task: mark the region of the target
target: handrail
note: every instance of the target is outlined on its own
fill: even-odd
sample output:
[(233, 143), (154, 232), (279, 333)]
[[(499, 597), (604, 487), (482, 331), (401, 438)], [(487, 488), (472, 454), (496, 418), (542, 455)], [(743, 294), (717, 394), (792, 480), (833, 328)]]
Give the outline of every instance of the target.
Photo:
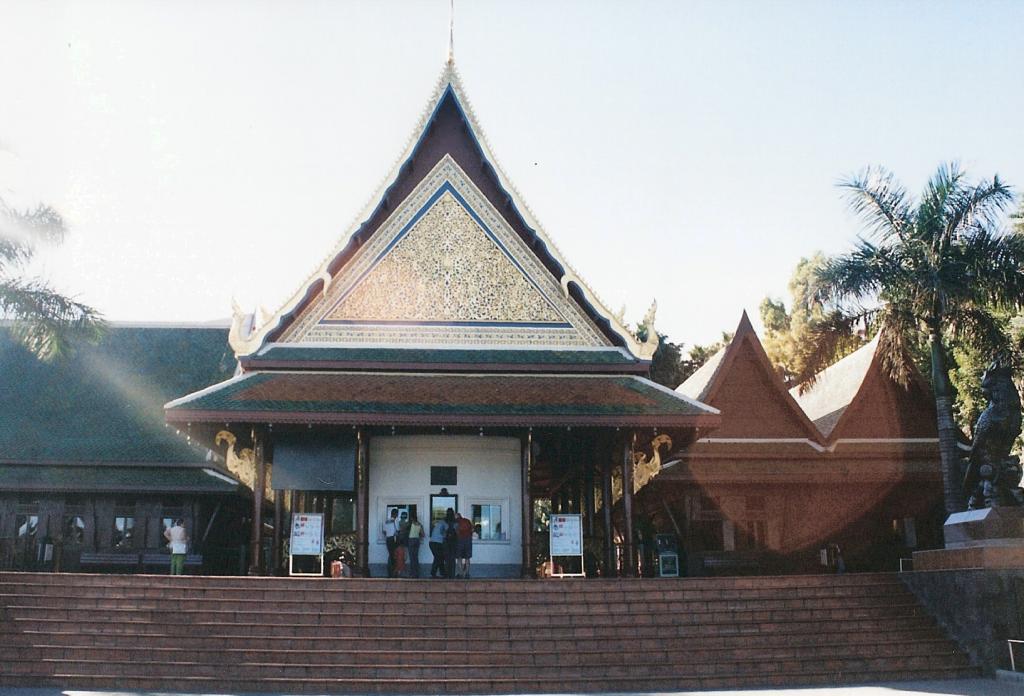
[(1016, 672), (1013, 648), (1013, 644), (1024, 644), (1024, 640), (1008, 639), (1007, 640), (1010, 657), (1011, 665), (1011, 671)]

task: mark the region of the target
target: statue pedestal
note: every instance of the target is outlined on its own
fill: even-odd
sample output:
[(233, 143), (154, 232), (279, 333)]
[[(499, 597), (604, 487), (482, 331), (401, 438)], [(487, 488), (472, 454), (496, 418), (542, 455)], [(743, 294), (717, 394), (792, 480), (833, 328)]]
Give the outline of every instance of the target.
[(1024, 507), (996, 507), (951, 514), (944, 526), (945, 549), (921, 551), (913, 554), (914, 570), (994, 569), (1024, 568)]

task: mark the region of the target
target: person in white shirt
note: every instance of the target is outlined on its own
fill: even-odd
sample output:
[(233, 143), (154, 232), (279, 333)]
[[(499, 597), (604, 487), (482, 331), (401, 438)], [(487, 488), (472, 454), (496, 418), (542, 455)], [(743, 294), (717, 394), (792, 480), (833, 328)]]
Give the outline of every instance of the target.
[(395, 569), (397, 542), (398, 525), (397, 520), (399, 513), (398, 508), (392, 508), (389, 520), (385, 521), (383, 527), (388, 555), (387, 570), (388, 577), (396, 577)]
[(170, 571), (172, 575), (182, 575), (184, 572), (184, 565), (186, 557), (188, 537), (187, 532), (185, 528), (183, 519), (180, 518), (175, 520), (174, 524), (169, 528), (165, 529), (164, 535), (168, 542), (171, 552), (171, 560)]

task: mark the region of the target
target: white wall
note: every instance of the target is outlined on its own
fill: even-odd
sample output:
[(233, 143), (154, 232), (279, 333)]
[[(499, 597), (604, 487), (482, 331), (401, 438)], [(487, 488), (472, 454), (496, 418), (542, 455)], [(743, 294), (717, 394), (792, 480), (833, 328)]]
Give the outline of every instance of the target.
[[(369, 445), (369, 485), (370, 525), (369, 563), (377, 567), (387, 563), (387, 553), (382, 529), (387, 505), (402, 502), (416, 503), (421, 523), (429, 524), (429, 496), (440, 492), (441, 486), (430, 486), (430, 466), (457, 466), (457, 486), (447, 486), (448, 493), (458, 495), (459, 513), (470, 518), (472, 504), (496, 502), (501, 505), (506, 540), (487, 542), (474, 540), (471, 573), (483, 575), (509, 573), (507, 566), (519, 566), (522, 558), (521, 483), (520, 442), (517, 438), (439, 435), (435, 436), (383, 436), (371, 438)], [(432, 556), (425, 540), (420, 550), (421, 576), (428, 575)], [(506, 566), (503, 572), (495, 567), (491, 573), (479, 566)]]

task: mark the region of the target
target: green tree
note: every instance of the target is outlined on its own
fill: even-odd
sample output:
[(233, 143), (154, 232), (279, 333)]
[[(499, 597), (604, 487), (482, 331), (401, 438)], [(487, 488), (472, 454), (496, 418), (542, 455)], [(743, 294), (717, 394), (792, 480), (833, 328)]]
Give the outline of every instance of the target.
[(1003, 229), (1006, 211), (1014, 199), (1010, 190), (997, 176), (979, 184), (969, 184), (958, 164), (940, 166), (915, 201), (887, 170), (872, 168), (842, 183), (852, 210), (866, 225), (867, 235), (859, 239), (851, 252), (831, 259), (817, 274), (816, 298), (834, 309), (819, 328), (814, 356), (821, 357), (833, 351), (838, 337), (848, 335), (852, 326), (868, 321), (882, 334), (879, 346), (884, 366), (896, 381), (907, 384), (911, 375), (911, 347), (914, 342), (927, 343), (930, 351), (931, 377), (935, 397), (946, 510), (951, 513), (964, 508), (949, 372), (948, 345), (962, 343), (994, 355), (1010, 346), (1006, 323), (995, 310), (1019, 310), (1024, 300), (1024, 235)]
[[(684, 344), (671, 342), (666, 335), (658, 333), (659, 345), (652, 357), (649, 379), (673, 390), (691, 375), (719, 350), (731, 341), (732, 334), (723, 332), (721, 341), (704, 346), (696, 345), (690, 350), (687, 357), (683, 357)], [(635, 337), (642, 342), (646, 340), (648, 330), (645, 324), (641, 322), (634, 332)]]
[(94, 309), (58, 292), (44, 279), (24, 276), (25, 269), (35, 256), (39, 245), (61, 243), (68, 229), (61, 215), (51, 207), (41, 204), (26, 210), (19, 210), (0, 198), (0, 319), (10, 321), (14, 335), (30, 350), (42, 359), (52, 359), (66, 353), (74, 340), (95, 340), (103, 329), (102, 319)]
[[(789, 312), (783, 301), (765, 297), (760, 306), (760, 316), (765, 329), (763, 344), (766, 352), (787, 385), (799, 384), (814, 375), (808, 362), (809, 354), (805, 347), (813, 342), (813, 338), (819, 326), (825, 319), (825, 311), (821, 302), (815, 297), (814, 290), (816, 275), (827, 263), (827, 259), (820, 251), (809, 257), (801, 258), (794, 270), (788, 285), (791, 300)], [(837, 336), (832, 359), (838, 359), (854, 351), (864, 343), (858, 334), (850, 332), (845, 338)]]

